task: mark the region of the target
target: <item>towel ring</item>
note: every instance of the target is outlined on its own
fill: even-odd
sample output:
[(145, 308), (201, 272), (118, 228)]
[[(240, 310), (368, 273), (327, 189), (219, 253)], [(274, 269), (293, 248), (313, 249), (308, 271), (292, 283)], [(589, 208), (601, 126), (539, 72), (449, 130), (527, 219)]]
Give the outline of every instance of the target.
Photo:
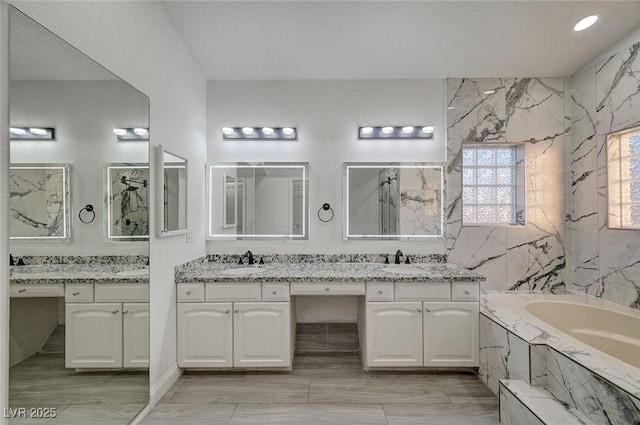
[[(324, 203), (318, 211), (317, 215), (319, 220), (322, 222), (330, 222), (334, 217), (334, 211), (331, 207), (329, 203)], [(326, 220), (321, 217), (321, 212), (323, 211), (330, 211), (330, 217)]]
[[(87, 224), (91, 223), (95, 220), (96, 214), (93, 205), (89, 204), (88, 203), (85, 207), (80, 210), (79, 214), (79, 218), (81, 222)], [(83, 211), (86, 211), (87, 213), (91, 213), (90, 219), (84, 219), (83, 216)]]

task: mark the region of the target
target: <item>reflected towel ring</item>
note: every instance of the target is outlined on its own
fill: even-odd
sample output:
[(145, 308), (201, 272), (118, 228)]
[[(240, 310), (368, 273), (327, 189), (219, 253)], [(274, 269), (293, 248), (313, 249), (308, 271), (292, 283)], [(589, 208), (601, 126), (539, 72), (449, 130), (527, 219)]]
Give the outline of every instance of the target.
[[(95, 220), (96, 214), (93, 205), (89, 204), (88, 203), (85, 207), (80, 210), (79, 214), (79, 218), (81, 222), (87, 224), (91, 223)], [(87, 213), (91, 213), (90, 219), (84, 219), (83, 216), (83, 211), (86, 211)]]
[[(334, 211), (331, 207), (329, 203), (324, 203), (320, 209), (318, 211), (317, 215), (319, 220), (326, 223), (326, 222), (330, 222), (334, 217)], [(321, 217), (321, 213), (323, 210), (326, 211), (330, 211), (330, 217), (326, 220)]]

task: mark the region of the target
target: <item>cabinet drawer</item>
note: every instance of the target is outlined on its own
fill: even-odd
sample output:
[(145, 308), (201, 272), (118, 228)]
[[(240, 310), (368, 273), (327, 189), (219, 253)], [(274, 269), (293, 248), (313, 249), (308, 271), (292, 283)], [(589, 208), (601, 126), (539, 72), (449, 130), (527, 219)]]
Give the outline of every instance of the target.
[(94, 300), (94, 284), (65, 284), (65, 302), (87, 302), (92, 303)]
[(148, 286), (147, 284), (96, 284), (94, 288), (95, 302), (149, 302)]
[(177, 302), (204, 302), (205, 298), (205, 291), (203, 283), (179, 283), (177, 286)]
[(479, 300), (479, 285), (476, 283), (470, 283), (454, 282), (452, 285), (452, 301), (475, 301)]
[(450, 283), (448, 282), (425, 283), (415, 282), (396, 282), (395, 287), (395, 301), (402, 301), (424, 300), (435, 301), (450, 301)]
[(365, 282), (352, 282), (332, 283), (312, 282), (308, 283), (296, 282), (291, 284), (291, 295), (324, 295), (328, 296), (339, 295), (365, 295)]
[(64, 297), (64, 284), (43, 284), (41, 285), (10, 285), (10, 297)]
[(262, 283), (262, 301), (289, 301), (289, 283)]
[(244, 283), (207, 283), (205, 290), (205, 300), (209, 302), (226, 301), (261, 301), (261, 284), (258, 282), (246, 282)]
[(394, 286), (393, 282), (370, 282), (366, 284), (366, 297), (367, 301), (394, 301)]

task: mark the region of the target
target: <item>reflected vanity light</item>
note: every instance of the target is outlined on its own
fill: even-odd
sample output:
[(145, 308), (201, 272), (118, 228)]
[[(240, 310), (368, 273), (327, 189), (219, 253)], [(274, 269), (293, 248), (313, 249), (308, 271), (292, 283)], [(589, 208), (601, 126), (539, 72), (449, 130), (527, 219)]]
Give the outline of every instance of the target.
[(135, 127), (137, 128), (117, 128), (113, 129), (113, 133), (117, 138), (118, 141), (149, 141), (149, 128)]
[(422, 125), (418, 126), (365, 126), (359, 127), (358, 134), (360, 139), (429, 139), (433, 138), (434, 130), (434, 126), (427, 126)]
[(486, 95), (495, 94), (496, 92), (496, 90), (494, 89), (490, 89), (492, 90), (487, 90), (482, 92), (482, 94)]
[(55, 141), (55, 129), (51, 127), (10, 127), (10, 140), (36, 140)]
[(591, 15), (582, 19), (578, 22), (577, 22), (573, 28), (574, 31), (579, 32), (584, 30), (590, 27), (598, 20), (598, 16), (596, 15)]
[(222, 132), (223, 140), (297, 140), (297, 129), (294, 127), (273, 127), (269, 126), (259, 127), (254, 127), (244, 126), (242, 127), (223, 127)]

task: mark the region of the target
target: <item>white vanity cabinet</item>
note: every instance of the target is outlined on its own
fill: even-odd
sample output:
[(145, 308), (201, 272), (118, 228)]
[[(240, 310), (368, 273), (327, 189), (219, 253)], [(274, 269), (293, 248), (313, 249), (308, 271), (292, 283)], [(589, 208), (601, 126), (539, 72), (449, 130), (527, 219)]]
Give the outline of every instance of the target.
[[(66, 302), (65, 307), (66, 320), (65, 341), (65, 368), (149, 368), (149, 311), (148, 296), (142, 292), (147, 291), (147, 285), (127, 285), (119, 288), (115, 285), (105, 285), (100, 289), (101, 284), (96, 284), (94, 302)], [(69, 286), (65, 298), (69, 301), (93, 291), (78, 291), (77, 287)]]
[[(367, 367), (477, 367), (479, 346), (479, 308), (477, 283), (445, 283), (395, 283), (395, 300), (386, 302), (372, 301), (367, 300), (366, 305), (365, 343), (363, 359)], [(462, 293), (460, 297), (450, 295)]]
[[(265, 283), (263, 289), (253, 283), (247, 285), (236, 283), (236, 290), (228, 284), (217, 285), (212, 283), (206, 285), (202, 302), (194, 302), (190, 299), (181, 295), (187, 291), (199, 293), (198, 284), (188, 283), (178, 285), (178, 299), (184, 302), (178, 302), (178, 366), (186, 368), (291, 368), (292, 327), (291, 322), (291, 305), (289, 301), (289, 285), (284, 283)], [(217, 302), (218, 298), (228, 302)], [(254, 301), (244, 301), (252, 297)], [(233, 301), (239, 298), (243, 301)]]

